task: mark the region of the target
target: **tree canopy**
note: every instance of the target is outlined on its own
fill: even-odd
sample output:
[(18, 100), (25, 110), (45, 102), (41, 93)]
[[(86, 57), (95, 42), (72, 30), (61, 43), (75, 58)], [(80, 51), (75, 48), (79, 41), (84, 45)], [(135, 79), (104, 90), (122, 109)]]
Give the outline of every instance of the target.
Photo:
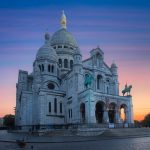
[(148, 114), (147, 114), (142, 122), (142, 125), (148, 127), (150, 127), (150, 113)]
[(15, 126), (15, 116), (11, 114), (8, 114), (3, 117), (4, 121), (4, 126), (9, 127), (10, 128)]

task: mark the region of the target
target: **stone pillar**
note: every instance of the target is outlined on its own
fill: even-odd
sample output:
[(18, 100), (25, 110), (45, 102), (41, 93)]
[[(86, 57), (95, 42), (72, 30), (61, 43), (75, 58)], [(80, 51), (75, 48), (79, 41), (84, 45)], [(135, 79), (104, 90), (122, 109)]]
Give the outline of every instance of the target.
[(115, 119), (116, 123), (121, 123), (120, 114), (120, 109), (116, 109), (115, 114)]
[(130, 98), (130, 107), (129, 105), (130, 109), (130, 113), (129, 111), (130, 115), (129, 121), (131, 121), (128, 123), (134, 123), (133, 110), (132, 97), (131, 95)]
[(47, 73), (48, 71), (48, 63), (45, 59), (44, 66), (44, 72)]
[(86, 122), (90, 124), (91, 123), (96, 123), (95, 112), (95, 106), (93, 94), (93, 90), (89, 89), (87, 90), (86, 103), (85, 102), (86, 110)]
[(107, 109), (104, 110), (103, 119), (104, 124), (105, 123), (109, 123), (109, 118), (108, 114), (109, 110)]
[(124, 121), (126, 124), (127, 120), (127, 112), (124, 108), (124, 114), (125, 116)]
[(70, 60), (68, 58), (68, 69), (70, 69)]

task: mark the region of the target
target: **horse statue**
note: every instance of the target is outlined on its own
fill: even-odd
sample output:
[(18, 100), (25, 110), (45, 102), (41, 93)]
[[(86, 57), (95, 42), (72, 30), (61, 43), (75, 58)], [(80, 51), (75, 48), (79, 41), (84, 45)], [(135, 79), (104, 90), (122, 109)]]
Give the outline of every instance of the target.
[(126, 92), (128, 97), (130, 94), (130, 90), (131, 92), (132, 85), (127, 86), (127, 84), (126, 84), (124, 89), (122, 91), (123, 96), (124, 96)]
[(92, 82), (93, 78), (92, 75), (89, 74), (85, 75), (84, 87), (85, 85), (86, 89), (90, 87), (91, 87)]

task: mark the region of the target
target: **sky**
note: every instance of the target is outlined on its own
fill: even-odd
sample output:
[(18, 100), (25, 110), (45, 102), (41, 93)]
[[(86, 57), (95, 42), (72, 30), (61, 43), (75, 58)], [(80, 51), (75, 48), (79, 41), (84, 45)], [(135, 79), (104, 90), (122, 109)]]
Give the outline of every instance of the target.
[(65, 0), (15, 0), (12, 1), (8, 0), (3, 1), (1, 0), (0, 3), (0, 117), (2, 117), (6, 114), (14, 114), (14, 110), (16, 99), (16, 85), (18, 78), (18, 69), (29, 71), (27, 72), (32, 73), (32, 66), (37, 52), (44, 42), (44, 35), (47, 29), (51, 36), (55, 32), (60, 29), (60, 18), (62, 10), (64, 10), (67, 17), (67, 30), (71, 32), (75, 37), (83, 55), (83, 60), (89, 57), (89, 51), (98, 46), (103, 50), (105, 62), (110, 66), (114, 59), (118, 67), (120, 94), (122, 89), (124, 88), (125, 83), (132, 84), (133, 88), (131, 92), (133, 100), (134, 119), (138, 120), (142, 120), (147, 113), (150, 113), (150, 0), (82, 0), (78, 1), (74, 0), (69, 1)]

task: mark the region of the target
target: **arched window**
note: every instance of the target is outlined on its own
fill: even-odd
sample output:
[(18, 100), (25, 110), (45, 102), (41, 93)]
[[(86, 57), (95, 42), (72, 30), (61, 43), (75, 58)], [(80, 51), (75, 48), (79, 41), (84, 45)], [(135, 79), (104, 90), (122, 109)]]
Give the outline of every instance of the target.
[(73, 69), (73, 60), (70, 60), (70, 69)]
[(64, 48), (68, 48), (68, 46), (64, 45)]
[(59, 45), (58, 48), (62, 48), (62, 45)]
[(49, 102), (49, 112), (51, 112), (51, 102)]
[(60, 59), (58, 60), (59, 66), (61, 69), (62, 67), (62, 59)]
[(97, 89), (100, 89), (101, 84), (100, 86), (102, 78), (102, 77), (103, 76), (99, 75), (97, 77)]
[(39, 65), (39, 68), (41, 72), (41, 65)]
[(51, 69), (52, 74), (54, 71), (54, 66), (52, 64)]
[(109, 87), (107, 85), (107, 94), (109, 94)]
[(42, 73), (44, 70), (44, 65), (42, 63)]
[(57, 113), (57, 100), (58, 99), (54, 98), (54, 112)]
[(71, 119), (72, 117), (72, 110), (71, 108), (70, 113)]
[(72, 109), (69, 109), (68, 112), (69, 118), (72, 118)]
[(66, 59), (64, 59), (64, 68), (68, 68), (68, 60)]
[(81, 103), (80, 108), (80, 113), (81, 119), (81, 123), (85, 123), (85, 103)]
[(108, 91), (106, 91), (108, 95), (110, 92), (110, 79), (108, 77), (106, 80), (107, 87), (106, 90)]
[(69, 119), (70, 117), (70, 110), (69, 108), (68, 113)]
[(48, 65), (48, 72), (50, 72), (50, 65)]
[(60, 113), (62, 113), (62, 101), (60, 104)]

